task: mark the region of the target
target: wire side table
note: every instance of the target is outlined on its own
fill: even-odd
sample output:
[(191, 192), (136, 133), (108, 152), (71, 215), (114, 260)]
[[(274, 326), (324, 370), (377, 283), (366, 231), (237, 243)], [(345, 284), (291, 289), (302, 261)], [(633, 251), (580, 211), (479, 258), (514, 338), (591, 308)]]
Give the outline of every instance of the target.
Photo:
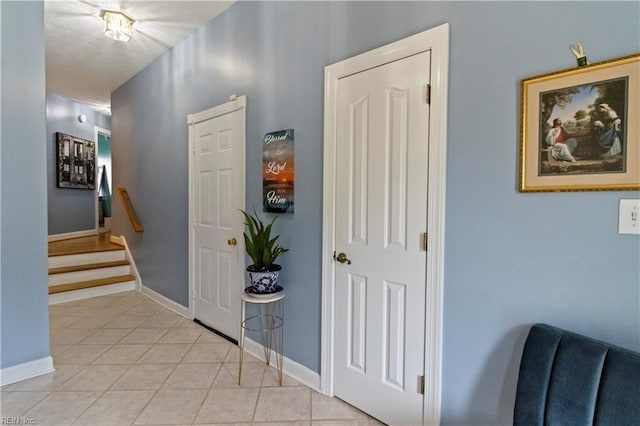
[[(271, 354), (272, 350), (275, 351), (279, 385), (282, 386), (283, 348), (284, 308), (283, 300), (285, 296), (284, 289), (279, 292), (261, 295), (253, 295), (246, 292), (242, 292), (241, 297), (241, 323), (239, 347), (239, 362), (238, 385), (240, 385), (241, 379), (243, 360), (245, 335), (247, 330), (252, 331), (261, 332), (263, 337), (265, 357), (266, 364), (270, 365)], [(245, 319), (246, 307), (246, 303), (257, 305), (258, 309), (258, 314)]]

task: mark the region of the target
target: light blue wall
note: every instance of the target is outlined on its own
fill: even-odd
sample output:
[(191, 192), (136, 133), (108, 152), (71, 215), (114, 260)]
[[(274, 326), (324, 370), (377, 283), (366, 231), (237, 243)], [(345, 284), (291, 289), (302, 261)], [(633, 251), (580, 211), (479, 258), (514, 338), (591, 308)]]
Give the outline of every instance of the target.
[(0, 5), (1, 97), (0, 199), (1, 269), (0, 296), (1, 302), (0, 325), (0, 369), (49, 356), (49, 337), (47, 281), (47, 253), (46, 156), (44, 10), (42, 2), (11, 2), (1, 1)]
[[(88, 190), (61, 188), (56, 188), (56, 132), (60, 132), (88, 140), (95, 141), (94, 126), (111, 129), (110, 117), (97, 112), (86, 105), (75, 102), (51, 92), (47, 92), (46, 100), (47, 124), (47, 174), (48, 206), (48, 231), (49, 235), (96, 229), (95, 217), (95, 191)], [(78, 114), (84, 114), (87, 118), (86, 123), (79, 123)]]
[(510, 424), (519, 359), (529, 324), (542, 321), (640, 350), (640, 238), (617, 234), (617, 207), (619, 198), (639, 198), (639, 192), (606, 192), (522, 194), (517, 191), (517, 167), (519, 155), (519, 81), (524, 78), (576, 66), (568, 45), (581, 41), (591, 62), (640, 52), (639, 2), (389, 2), (239, 2), (118, 89), (112, 96), (113, 136), (120, 143), (113, 151), (115, 185), (126, 185), (145, 228), (144, 235), (133, 235), (120, 206), (114, 206), (115, 234), (124, 233), (130, 242), (145, 285), (187, 306), (188, 182), (187, 115), (225, 102), (232, 93), (247, 95), (247, 205), (261, 205), (261, 138), (268, 131), (294, 127), (296, 134), (296, 214), (280, 216), (276, 226), (290, 252), (283, 256), (283, 282), (287, 283), (285, 355), (318, 372), (320, 363), (320, 342), (323, 80), (324, 66), (446, 22), (450, 23), (450, 57), (445, 284), (444, 307), (443, 424)]

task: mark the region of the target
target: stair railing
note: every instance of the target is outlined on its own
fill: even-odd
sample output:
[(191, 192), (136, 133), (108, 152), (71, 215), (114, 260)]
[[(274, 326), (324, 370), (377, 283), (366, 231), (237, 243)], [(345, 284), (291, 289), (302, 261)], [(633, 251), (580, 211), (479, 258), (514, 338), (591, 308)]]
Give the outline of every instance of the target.
[(118, 191), (125, 210), (132, 226), (135, 231), (136, 232), (140, 233), (144, 231), (144, 229), (134, 209), (127, 191), (124, 187), (118, 187)]

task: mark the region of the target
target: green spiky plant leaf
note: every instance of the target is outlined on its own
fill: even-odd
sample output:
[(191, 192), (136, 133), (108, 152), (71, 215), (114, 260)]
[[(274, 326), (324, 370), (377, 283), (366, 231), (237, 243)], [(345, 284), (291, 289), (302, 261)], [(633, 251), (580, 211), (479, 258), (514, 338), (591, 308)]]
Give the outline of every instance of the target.
[(244, 232), (245, 249), (254, 264), (249, 267), (252, 271), (267, 271), (273, 268), (274, 262), (279, 255), (288, 251), (288, 249), (282, 247), (276, 243), (279, 236), (271, 237), (272, 226), (276, 218), (275, 216), (269, 224), (265, 226), (254, 209), (252, 215), (240, 209), (245, 218), (248, 232)]

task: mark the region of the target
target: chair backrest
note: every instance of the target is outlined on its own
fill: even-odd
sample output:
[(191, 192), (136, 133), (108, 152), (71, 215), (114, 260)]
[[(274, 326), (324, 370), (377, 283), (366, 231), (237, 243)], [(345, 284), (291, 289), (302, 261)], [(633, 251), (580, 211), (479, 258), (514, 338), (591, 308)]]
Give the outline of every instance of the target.
[(514, 413), (514, 426), (547, 425), (618, 425), (623, 426), (640, 425), (640, 353), (627, 350), (593, 339), (544, 324), (536, 324), (531, 329), (525, 344), (520, 366)]

